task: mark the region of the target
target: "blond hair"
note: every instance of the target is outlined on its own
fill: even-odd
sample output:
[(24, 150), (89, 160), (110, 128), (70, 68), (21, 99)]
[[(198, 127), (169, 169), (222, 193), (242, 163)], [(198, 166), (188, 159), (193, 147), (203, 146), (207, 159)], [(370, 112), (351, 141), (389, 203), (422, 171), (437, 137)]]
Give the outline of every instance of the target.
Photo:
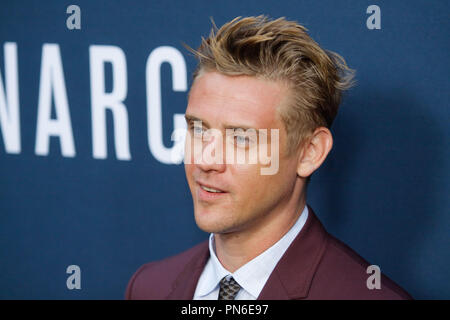
[(306, 137), (318, 127), (323, 126), (330, 128), (335, 117), (341, 100), (341, 93), (352, 85), (353, 70), (349, 69), (341, 56), (333, 52), (322, 49), (307, 33), (307, 29), (298, 23), (281, 18), (272, 20), (263, 15), (255, 17), (238, 17), (227, 23), (218, 29), (213, 21), (213, 27), (207, 39), (203, 38), (200, 47), (196, 50), (187, 47), (200, 60), (194, 75), (194, 80), (201, 72), (216, 71), (228, 76), (241, 75), (253, 76), (286, 83), (291, 91), (291, 100), (288, 106), (279, 109), (279, 115), (284, 123), (288, 138), (287, 145), (288, 155), (295, 150), (304, 142)]

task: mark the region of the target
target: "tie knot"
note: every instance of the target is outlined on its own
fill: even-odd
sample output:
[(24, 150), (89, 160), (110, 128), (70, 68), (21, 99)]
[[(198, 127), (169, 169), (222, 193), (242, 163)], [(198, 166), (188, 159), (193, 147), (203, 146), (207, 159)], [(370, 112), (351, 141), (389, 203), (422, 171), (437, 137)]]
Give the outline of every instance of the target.
[(227, 280), (225, 276), (220, 282), (219, 298), (217, 299), (222, 300), (234, 300), (241, 287), (240, 286), (234, 279), (235, 278), (231, 277)]

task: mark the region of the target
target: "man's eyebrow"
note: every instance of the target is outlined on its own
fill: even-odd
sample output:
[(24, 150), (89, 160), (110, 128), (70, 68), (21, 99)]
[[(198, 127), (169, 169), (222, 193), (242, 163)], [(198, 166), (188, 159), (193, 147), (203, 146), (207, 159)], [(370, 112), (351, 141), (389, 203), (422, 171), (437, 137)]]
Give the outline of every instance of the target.
[[(231, 124), (227, 124), (223, 126), (226, 129), (239, 130), (237, 129), (247, 130), (251, 129), (256, 130), (258, 130), (257, 129), (251, 126), (245, 125), (240, 125), (236, 124), (236, 125)], [(205, 121), (195, 116), (187, 114), (185, 114), (185, 118), (188, 123), (192, 121), (200, 121), (206, 126), (204, 127), (210, 128), (210, 125)]]
[(225, 129), (239, 130), (240, 129), (245, 130), (243, 131), (250, 130), (254, 130), (256, 131), (257, 129), (251, 126), (241, 125), (225, 125)]
[(185, 115), (185, 119), (187, 123), (188, 123), (192, 121), (199, 121), (207, 127), (209, 127), (209, 124), (205, 121), (199, 118), (192, 115), (186, 114)]

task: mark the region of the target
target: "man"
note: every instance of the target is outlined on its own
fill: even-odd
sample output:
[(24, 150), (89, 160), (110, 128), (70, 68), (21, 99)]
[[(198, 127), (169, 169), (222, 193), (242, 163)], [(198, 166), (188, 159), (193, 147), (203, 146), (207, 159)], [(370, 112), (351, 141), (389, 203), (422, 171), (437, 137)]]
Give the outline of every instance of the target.
[[(347, 246), (327, 233), (312, 210), (306, 203), (306, 193), (309, 177), (324, 161), (332, 147), (333, 139), (329, 129), (336, 115), (342, 92), (350, 86), (352, 75), (344, 60), (337, 54), (324, 51), (308, 35), (304, 27), (283, 18), (273, 20), (261, 16), (235, 19), (219, 29), (215, 28), (195, 52), (199, 63), (189, 95), (186, 117), (188, 128), (186, 143), (185, 171), (193, 199), (195, 219), (198, 226), (211, 234), (209, 240), (176, 256), (142, 266), (130, 280), (126, 293), (126, 299), (410, 299), (405, 291), (383, 275), (375, 285), (368, 280), (367, 268), (369, 264)], [(262, 150), (270, 151), (269, 161), (263, 161)], [(236, 162), (235, 154), (245, 155), (246, 161)], [(256, 160), (252, 164), (249, 159), (256, 154)]]

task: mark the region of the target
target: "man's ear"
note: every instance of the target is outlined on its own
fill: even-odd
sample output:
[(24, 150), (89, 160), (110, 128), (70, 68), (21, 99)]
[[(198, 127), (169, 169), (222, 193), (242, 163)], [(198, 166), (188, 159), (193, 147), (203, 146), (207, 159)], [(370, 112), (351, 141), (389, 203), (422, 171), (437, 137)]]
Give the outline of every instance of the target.
[(331, 132), (325, 127), (320, 127), (315, 129), (314, 133), (309, 136), (303, 146), (299, 159), (297, 169), (297, 173), (301, 178), (306, 178), (312, 174), (315, 170), (319, 168), (326, 158), (332, 148), (333, 142), (333, 138)]

